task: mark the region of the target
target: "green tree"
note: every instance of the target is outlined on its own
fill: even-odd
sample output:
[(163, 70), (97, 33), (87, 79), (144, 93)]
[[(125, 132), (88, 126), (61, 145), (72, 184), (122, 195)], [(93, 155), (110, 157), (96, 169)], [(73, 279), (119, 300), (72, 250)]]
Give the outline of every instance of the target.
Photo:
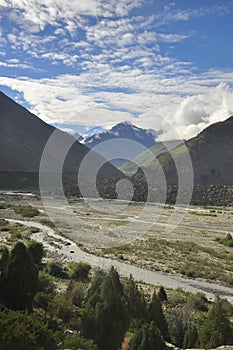
[(18, 350), (53, 350), (57, 349), (55, 336), (52, 331), (48, 329), (48, 325), (39, 318), (38, 315), (29, 314), (24, 312), (8, 310), (0, 312), (0, 349), (9, 350), (17, 349)]
[(27, 251), (31, 257), (33, 262), (38, 265), (40, 264), (44, 255), (44, 251), (43, 244), (34, 240), (29, 240), (27, 243)]
[(123, 340), (125, 333), (128, 328), (129, 322), (128, 312), (121, 282), (120, 283), (118, 272), (112, 267), (110, 271), (100, 284), (97, 288), (98, 283), (93, 290), (93, 294), (88, 297), (82, 317), (82, 326), (84, 337), (93, 339), (102, 350), (118, 350)]
[(75, 350), (79, 349), (86, 350), (98, 350), (97, 346), (92, 340), (88, 340), (78, 335), (74, 335), (76, 336), (68, 336), (64, 341), (64, 347), (67, 349)]
[(200, 333), (200, 343), (201, 347), (208, 348), (215, 348), (221, 345), (233, 345), (233, 331), (232, 326), (226, 315), (226, 311), (224, 309), (222, 300), (218, 300), (212, 307), (208, 313), (207, 317), (201, 328)]
[(158, 298), (159, 298), (161, 302), (168, 301), (166, 292), (163, 286), (161, 286), (158, 293)]
[(194, 323), (190, 323), (186, 331), (184, 337), (183, 346), (184, 350), (186, 348), (195, 348), (199, 346), (199, 337), (197, 328), (195, 324)]
[(7, 264), (9, 257), (9, 253), (8, 249), (4, 246), (2, 247), (0, 247), (0, 276), (4, 274)]
[(33, 298), (37, 291), (38, 287), (38, 271), (36, 267), (33, 263), (30, 256), (27, 252), (24, 243), (18, 242), (14, 247), (11, 252), (8, 259), (3, 275), (1, 282), (2, 298), (2, 303), (9, 308), (22, 310), (27, 309), (32, 310), (32, 302)]
[(129, 343), (128, 350), (166, 350), (167, 348), (165, 343), (158, 328), (157, 328), (153, 322), (149, 324), (144, 324), (141, 328), (137, 330), (132, 338)]
[(142, 320), (145, 319), (146, 313), (146, 303), (143, 295), (138, 289), (131, 275), (130, 277), (126, 282), (124, 286), (124, 293), (125, 293), (129, 311), (129, 316), (130, 314), (131, 319), (138, 319)]
[(168, 331), (168, 327), (167, 322), (164, 315), (160, 299), (159, 298), (156, 294), (156, 292), (154, 292), (152, 298), (152, 299), (147, 308), (147, 319), (149, 323), (152, 322), (154, 322), (156, 327), (160, 330), (162, 335), (163, 335), (164, 339), (168, 340), (169, 338)]

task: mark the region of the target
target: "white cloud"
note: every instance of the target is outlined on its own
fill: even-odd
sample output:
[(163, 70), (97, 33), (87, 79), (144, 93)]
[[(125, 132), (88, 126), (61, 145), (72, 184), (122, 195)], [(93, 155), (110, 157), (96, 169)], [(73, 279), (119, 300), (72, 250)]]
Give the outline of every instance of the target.
[[(233, 113), (233, 87), (220, 82), (222, 77), (228, 78), (228, 82), (233, 85), (233, 74), (221, 72), (206, 72), (204, 76), (181, 77), (161, 79), (152, 74), (143, 75), (140, 71), (106, 72), (100, 70), (94, 74), (88, 72), (81, 76), (65, 75), (52, 79), (29, 79), (23, 78), (17, 79), (0, 77), (0, 84), (8, 86), (15, 90), (22, 92), (24, 98), (31, 106), (31, 111), (47, 122), (53, 123), (85, 125), (89, 126), (100, 125), (112, 125), (125, 120), (131, 121), (137, 125), (146, 128), (163, 129), (165, 133), (164, 137), (174, 138), (178, 136), (184, 138), (190, 138), (212, 123), (225, 119)], [(121, 88), (130, 88), (131, 84), (134, 88), (129, 93), (117, 91)], [(213, 81), (218, 81), (218, 85), (213, 89)], [(104, 84), (102, 74), (106, 74)], [(96, 89), (99, 81), (101, 89)]]
[(182, 136), (188, 138), (193, 136), (211, 124), (216, 122), (225, 120), (225, 119), (233, 114), (233, 89), (228, 85), (221, 83), (217, 87), (213, 88), (209, 88), (203, 95), (198, 94), (194, 96), (189, 96), (183, 101), (182, 101), (175, 114), (175, 121)]
[[(77, 1), (51, 0), (0, 0), (3, 14), (14, 24), (0, 34), (0, 43), (7, 38), (9, 46), (16, 52), (24, 53), (24, 62), (17, 61), (19, 56), (0, 62), (0, 66), (10, 68), (29, 68), (32, 61), (36, 67), (37, 62), (45, 68), (49, 77), (51, 69), (51, 78), (33, 79), (29, 77), (13, 78), (0, 77), (0, 83), (20, 92), (31, 107), (32, 111), (44, 120), (51, 123), (95, 125), (104, 124), (111, 125), (123, 120), (135, 121), (138, 126), (158, 129), (162, 128), (172, 137), (172, 128), (165, 122), (166, 118), (182, 137), (190, 137), (211, 123), (227, 116), (231, 111), (233, 72), (211, 70), (201, 74), (196, 74), (194, 65), (189, 62), (180, 62), (166, 55), (159, 43), (176, 43), (188, 39), (189, 35), (169, 32), (164, 30), (166, 23), (174, 21), (187, 21), (191, 18), (226, 11), (225, 7), (199, 8), (195, 10), (175, 11), (172, 6), (166, 7), (163, 15), (129, 16), (131, 10), (142, 5), (145, 0), (81, 0)], [(67, 74), (55, 75), (58, 70)], [(160, 116), (155, 117), (155, 110)]]

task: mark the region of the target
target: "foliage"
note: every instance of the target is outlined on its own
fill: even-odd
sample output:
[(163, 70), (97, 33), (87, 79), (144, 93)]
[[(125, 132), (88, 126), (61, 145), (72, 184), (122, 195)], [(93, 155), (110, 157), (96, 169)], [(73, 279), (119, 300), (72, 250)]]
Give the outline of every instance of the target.
[(83, 333), (85, 337), (93, 339), (102, 350), (118, 350), (123, 340), (126, 331), (129, 325), (129, 320), (127, 307), (123, 291), (123, 287), (119, 279), (119, 276), (116, 270), (112, 267), (110, 271), (102, 281), (94, 280), (95, 288), (92, 289), (92, 293), (90, 293), (86, 302), (82, 317), (82, 325)]
[(199, 347), (199, 337), (197, 328), (195, 324), (191, 322), (190, 323), (188, 326), (184, 335), (183, 348), (194, 348)]
[(10, 350), (14, 349), (21, 350), (29, 350), (33, 349), (38, 350), (53, 350), (57, 349), (55, 336), (52, 331), (48, 329), (48, 325), (44, 322), (36, 315), (25, 313), (24, 312), (7, 310), (8, 311), (0, 311), (0, 348), (6, 350)]
[(13, 208), (16, 214), (19, 214), (23, 216), (23, 217), (27, 217), (29, 218), (34, 217), (39, 215), (39, 210), (29, 205), (28, 206), (24, 206), (18, 205), (20, 206), (14, 206)]
[(44, 251), (43, 244), (34, 240), (29, 240), (27, 243), (26, 248), (27, 246), (27, 251), (31, 257), (33, 262), (38, 265), (40, 264), (44, 255)]
[(65, 294), (61, 293), (57, 293), (49, 302), (48, 307), (48, 309), (53, 317), (55, 317), (59, 319), (61, 319), (65, 322), (69, 322), (73, 316), (73, 311), (74, 311), (72, 303), (66, 298)]
[(53, 261), (55, 262), (51, 262), (48, 266), (48, 270), (49, 274), (55, 277), (63, 279), (67, 279), (69, 278), (68, 274), (64, 269), (63, 265), (61, 263), (57, 262)]
[(138, 289), (132, 277), (131, 275), (129, 279), (125, 282), (124, 288), (124, 292), (126, 297), (129, 313), (131, 319), (136, 319), (145, 320), (146, 314), (146, 303), (143, 295)]
[(147, 308), (147, 319), (149, 323), (152, 322), (154, 322), (155, 326), (160, 330), (162, 335), (163, 335), (164, 339), (169, 339), (168, 328), (168, 327), (163, 311), (160, 299), (159, 298), (156, 294), (156, 292), (154, 292), (152, 298), (152, 299)]
[(73, 350), (81, 349), (84, 350), (98, 350), (97, 345), (91, 340), (85, 339), (78, 335), (74, 335), (76, 336), (69, 336), (65, 339), (64, 344), (64, 348), (70, 349)]
[(80, 262), (76, 263), (72, 263), (70, 266), (71, 271), (70, 272), (70, 277), (73, 279), (77, 280), (82, 279), (80, 280), (87, 278), (91, 267), (88, 263), (83, 262)]
[(168, 301), (166, 292), (163, 286), (161, 286), (158, 292), (158, 298), (159, 298), (161, 302)]
[(144, 324), (141, 328), (137, 330), (132, 338), (129, 343), (128, 350), (166, 350), (167, 348), (163, 339), (160, 332), (153, 322), (149, 324)]
[(190, 294), (187, 299), (187, 304), (193, 309), (201, 311), (208, 311), (208, 307), (207, 305), (208, 301), (204, 294), (202, 293), (198, 293), (194, 294)]
[(45, 225), (51, 228), (55, 228), (56, 226), (53, 221), (52, 221), (48, 219), (41, 219), (40, 222)]
[(41, 270), (43, 271), (39, 271), (38, 282), (38, 291), (42, 291), (48, 293), (50, 293), (54, 291), (55, 287), (54, 280), (52, 276), (45, 271)]
[(9, 308), (22, 310), (25, 309), (32, 309), (32, 302), (33, 298), (37, 291), (38, 287), (38, 271), (36, 267), (33, 263), (30, 256), (27, 252), (24, 244), (18, 241), (10, 253), (4, 268), (2, 274), (0, 289), (0, 300), (3, 304)]
[(67, 297), (73, 304), (74, 305), (80, 307), (83, 305), (87, 291), (87, 286), (86, 284), (82, 282), (78, 282), (73, 280), (71, 280), (68, 286), (66, 293)]
[(201, 328), (200, 333), (200, 341), (201, 347), (208, 348), (215, 348), (221, 345), (232, 345), (233, 341), (233, 330), (229, 320), (228, 319), (221, 300), (218, 300), (212, 307), (208, 313), (207, 317)]
[(221, 239), (219, 239), (221, 238), (217, 239), (219, 243), (229, 247), (233, 247), (233, 238), (231, 234), (229, 233), (228, 233), (225, 238)]

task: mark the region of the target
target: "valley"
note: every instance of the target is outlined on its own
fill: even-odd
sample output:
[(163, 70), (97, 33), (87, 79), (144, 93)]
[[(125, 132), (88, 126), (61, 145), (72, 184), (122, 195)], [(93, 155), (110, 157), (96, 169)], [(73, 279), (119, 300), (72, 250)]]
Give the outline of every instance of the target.
[[(46, 214), (41, 200), (38, 196), (7, 193), (2, 192), (0, 214), (2, 219), (8, 219), (10, 225), (22, 225), (37, 228), (36, 232), (30, 231), (31, 238), (43, 242), (48, 256), (56, 260), (67, 261), (84, 261), (101, 268), (108, 269), (112, 264), (116, 267), (121, 275), (126, 276), (132, 274), (135, 279), (154, 285), (163, 285), (169, 288), (181, 288), (187, 291), (196, 292), (203, 292), (212, 300), (218, 295), (222, 296), (233, 302), (232, 286), (233, 282), (233, 252), (232, 244), (224, 244), (226, 235), (232, 233), (233, 213), (233, 207), (196, 207), (192, 206), (188, 208), (165, 206), (150, 204), (145, 208), (144, 203), (131, 203), (127, 204), (123, 201), (99, 201), (89, 200), (88, 203), (71, 197), (66, 204), (61, 205), (59, 198), (53, 197), (47, 198)], [(31, 218), (24, 217), (12, 208), (19, 205), (23, 207), (29, 205), (39, 211), (39, 215)], [(7, 240), (7, 231), (1, 230), (1, 243), (10, 244)], [(47, 214), (55, 220), (55, 224), (48, 219)], [(26, 220), (25, 224), (22, 220)]]

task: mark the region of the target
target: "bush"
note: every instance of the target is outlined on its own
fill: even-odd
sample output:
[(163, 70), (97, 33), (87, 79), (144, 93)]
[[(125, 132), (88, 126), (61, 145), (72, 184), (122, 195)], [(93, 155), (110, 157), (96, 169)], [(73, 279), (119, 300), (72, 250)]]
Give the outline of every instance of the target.
[(84, 350), (98, 350), (97, 346), (92, 340), (88, 340), (83, 338), (78, 335), (73, 335), (75, 336), (68, 336), (64, 341), (64, 348), (70, 349), (73, 350), (81, 349)]
[(88, 276), (89, 272), (91, 268), (92, 267), (88, 264), (83, 262), (78, 262), (80, 263), (72, 263), (70, 266), (70, 277), (73, 279), (77, 280), (82, 279), (86, 279)]
[(224, 239), (218, 239), (218, 241), (219, 243), (229, 247), (233, 247), (233, 240), (232, 235), (228, 233)]
[(208, 301), (204, 294), (200, 293), (195, 293), (197, 294), (192, 294), (188, 297), (187, 302), (188, 305), (193, 309), (195, 309), (201, 311), (208, 311), (208, 307), (207, 305)]
[(48, 266), (48, 270), (49, 274), (55, 277), (63, 279), (68, 279), (69, 277), (67, 272), (65, 271), (64, 270), (62, 264), (58, 262), (51, 262)]
[(40, 229), (36, 227), (32, 227), (31, 226), (30, 231), (32, 234), (35, 233), (39, 232), (40, 230)]
[(53, 279), (49, 274), (44, 271), (39, 271), (38, 291), (41, 292), (50, 293), (54, 291), (55, 289), (55, 285), (53, 281)]
[(22, 215), (24, 217), (25, 217), (32, 218), (30, 217), (38, 216), (39, 214), (39, 210), (29, 205), (30, 206), (23, 206), (19, 205), (21, 206), (16, 206), (13, 208), (15, 212), (16, 213)]
[(59, 293), (50, 301), (48, 307), (53, 316), (54, 316), (57, 318), (61, 319), (65, 322), (69, 322), (73, 316), (74, 314), (74, 309), (72, 303), (67, 299), (65, 294)]
[(48, 307), (49, 304), (52, 298), (52, 295), (42, 291), (40, 292), (38, 292), (35, 296), (33, 302), (34, 307), (41, 308), (47, 311)]
[(40, 222), (45, 225), (51, 228), (55, 228), (56, 226), (51, 220), (47, 219), (41, 219), (41, 221)]
[(44, 255), (44, 251), (43, 244), (34, 240), (29, 240), (27, 243), (27, 251), (31, 257), (34, 263), (38, 265), (39, 264), (40, 264)]
[(47, 350), (53, 350), (57, 349), (55, 335), (48, 328), (47, 324), (42, 321), (39, 317), (32, 314), (16, 311), (6, 310), (8, 311), (0, 312), (0, 349), (9, 350), (15, 349), (20, 350), (29, 350), (33, 349), (38, 350), (44, 349)]

